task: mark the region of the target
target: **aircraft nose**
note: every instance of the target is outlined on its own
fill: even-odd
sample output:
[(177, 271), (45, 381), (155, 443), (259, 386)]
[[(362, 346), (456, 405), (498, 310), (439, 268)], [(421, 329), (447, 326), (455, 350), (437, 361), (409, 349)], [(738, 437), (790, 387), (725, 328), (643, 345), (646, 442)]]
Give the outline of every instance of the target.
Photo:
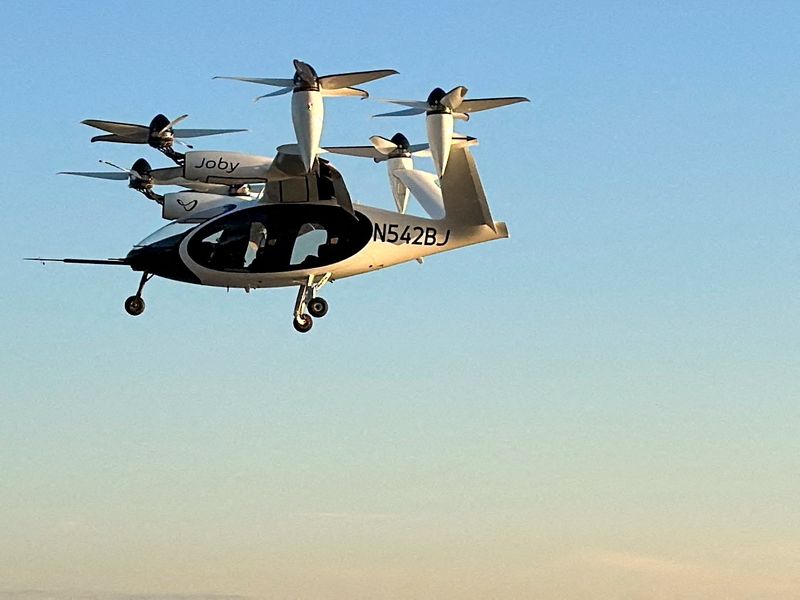
[(192, 283), (200, 283), (199, 279), (192, 273), (180, 258), (178, 243), (167, 245), (160, 243), (147, 246), (138, 246), (133, 248), (126, 257), (126, 261), (134, 271), (148, 272), (165, 278)]

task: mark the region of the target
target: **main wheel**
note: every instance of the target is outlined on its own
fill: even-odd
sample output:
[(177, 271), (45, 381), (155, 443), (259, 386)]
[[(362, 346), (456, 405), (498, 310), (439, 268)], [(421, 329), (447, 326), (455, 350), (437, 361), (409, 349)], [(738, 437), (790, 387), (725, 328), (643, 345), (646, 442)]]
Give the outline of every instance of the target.
[(305, 333), (309, 331), (312, 327), (313, 323), (311, 316), (307, 314), (303, 314), (293, 320), (293, 325), (296, 330), (301, 333)]
[(314, 317), (319, 318), (323, 317), (327, 314), (328, 310), (328, 304), (322, 297), (317, 297), (310, 300), (308, 304), (308, 310), (310, 314)]
[(143, 299), (139, 296), (132, 296), (127, 298), (124, 304), (127, 313), (133, 316), (137, 316), (143, 313), (145, 309), (145, 303)]

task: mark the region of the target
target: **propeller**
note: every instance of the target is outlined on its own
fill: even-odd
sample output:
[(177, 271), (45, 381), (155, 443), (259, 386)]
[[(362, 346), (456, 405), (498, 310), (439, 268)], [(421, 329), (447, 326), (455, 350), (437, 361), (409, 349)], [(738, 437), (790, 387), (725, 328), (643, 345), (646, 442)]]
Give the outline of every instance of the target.
[(193, 147), (180, 141), (180, 138), (190, 138), (248, 131), (244, 129), (175, 129), (174, 126), (185, 120), (189, 116), (185, 114), (171, 120), (162, 114), (158, 114), (151, 121), (149, 125), (144, 125), (101, 120), (89, 119), (82, 121), (82, 123), (109, 133), (106, 135), (94, 136), (90, 141), (95, 142), (101, 141), (118, 143), (139, 144), (147, 144), (162, 151), (170, 149), (175, 141), (190, 148)]
[(349, 96), (367, 98), (369, 93), (354, 86), (392, 75), (397, 74), (396, 70), (388, 69), (352, 72), (319, 76), (312, 66), (295, 58), (293, 62), (294, 73), (291, 79), (217, 76), (214, 79), (226, 79), (271, 86), (281, 88), (276, 91), (259, 96), (255, 100), (283, 95), (292, 92), (292, 118), (301, 160), (307, 172), (311, 171), (320, 149), (319, 145), (322, 133), (324, 114), (323, 97), (334, 97)]
[(457, 86), (448, 92), (438, 87), (433, 89), (425, 101), (386, 100), (386, 102), (408, 107), (402, 110), (374, 115), (376, 117), (410, 116), (422, 114), (426, 114), (426, 124), (428, 139), (437, 174), (441, 178), (445, 171), (453, 136), (453, 119), (469, 120), (471, 113), (487, 110), (521, 102), (530, 102), (526, 97), (511, 97), (489, 98), (469, 100), (465, 99), (468, 91), (465, 86)]
[[(155, 195), (152, 191), (153, 186), (156, 182), (154, 177), (152, 168), (146, 159), (141, 158), (134, 162), (130, 169), (126, 169), (108, 161), (101, 160), (100, 163), (108, 165), (118, 170), (114, 172), (105, 171), (99, 172), (61, 172), (58, 174), (64, 174), (111, 180), (128, 180), (128, 187), (140, 192), (153, 200)], [(163, 169), (160, 171), (168, 171)]]
[(294, 91), (319, 91), (324, 96), (358, 96), (364, 98), (368, 97), (368, 92), (354, 87), (353, 86), (396, 74), (396, 70), (390, 69), (363, 71), (328, 75), (320, 77), (312, 66), (298, 59), (294, 59), (293, 64), (295, 71), (292, 79), (282, 78), (262, 78), (215, 76), (214, 79), (227, 79), (277, 87), (282, 88), (277, 91), (259, 96), (255, 99), (278, 96)]
[[(390, 139), (380, 136), (371, 136), (371, 146), (352, 146), (328, 147), (324, 150), (332, 153), (373, 159), (376, 163), (385, 161), (387, 165), (387, 172), (391, 190), (398, 210), (402, 215), (406, 212), (408, 203), (409, 189), (405, 179), (401, 177), (401, 172), (414, 170), (412, 156), (429, 156), (429, 144), (410, 144), (406, 136), (398, 132)], [(454, 134), (451, 141), (455, 144), (465, 144), (476, 143), (475, 138)], [(414, 194), (429, 214), (430, 203)], [(429, 195), (426, 190), (426, 200)]]
[(403, 134), (398, 132), (390, 139), (380, 136), (372, 136), (370, 139), (372, 145), (368, 146), (350, 146), (326, 147), (325, 150), (332, 153), (343, 155), (371, 158), (376, 162), (382, 162), (393, 158), (410, 157), (413, 155), (423, 155), (428, 148), (428, 144), (421, 144), (411, 145), (408, 140)]

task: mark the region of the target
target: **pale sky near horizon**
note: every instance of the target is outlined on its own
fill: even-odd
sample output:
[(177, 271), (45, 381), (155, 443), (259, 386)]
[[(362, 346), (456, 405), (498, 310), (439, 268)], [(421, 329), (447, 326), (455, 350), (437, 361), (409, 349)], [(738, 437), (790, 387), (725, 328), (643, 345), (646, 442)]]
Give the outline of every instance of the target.
[[(0, 600), (261, 599), (759, 599), (800, 598), (800, 258), (798, 252), (800, 175), (800, 5), (791, 2), (437, 3), (158, 3), (9, 3), (0, 22), (5, 226), (0, 248)], [(191, 115), (186, 127), (247, 127), (250, 133), (208, 139), (197, 146), (266, 154), (292, 139), (287, 96), (252, 103), (259, 86), (210, 79), (215, 75), (287, 77), (294, 57), (309, 61), (320, 73), (395, 67), (401, 75), (367, 85), (374, 98), (422, 98), (435, 86), (467, 85), (471, 96), (526, 95), (533, 103), (476, 115), (457, 129), (481, 139), (474, 153), (495, 219), (507, 221), (511, 238), (332, 284), (325, 290), (331, 312), (305, 337), (290, 328), (294, 289), (235, 293), (155, 279), (146, 289), (147, 312), (134, 320), (121, 307), (139, 279), (126, 269), (25, 263), (22, 256), (118, 257), (161, 224), (156, 207), (122, 185), (54, 175), (60, 170), (95, 170), (98, 158), (128, 164), (142, 155), (159, 167), (170, 164), (151, 149), (91, 144), (85, 117), (147, 122), (156, 112)], [(335, 98), (327, 104), (323, 144), (361, 144), (371, 135), (404, 131), (414, 143), (425, 135), (422, 119), (370, 121), (386, 104)], [(336, 160), (356, 200), (392, 207), (383, 167), (344, 158)]]

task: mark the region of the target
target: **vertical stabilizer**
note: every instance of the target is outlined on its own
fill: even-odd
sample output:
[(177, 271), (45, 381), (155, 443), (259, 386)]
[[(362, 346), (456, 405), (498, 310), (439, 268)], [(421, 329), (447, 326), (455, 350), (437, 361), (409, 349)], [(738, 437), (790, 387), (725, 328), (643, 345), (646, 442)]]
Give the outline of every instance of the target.
[(495, 224), (492, 218), (484, 191), (474, 159), (466, 145), (454, 145), (451, 150), (446, 171), (441, 179), (441, 184), (446, 220), (455, 224), (470, 226), (488, 225), (494, 230)]

